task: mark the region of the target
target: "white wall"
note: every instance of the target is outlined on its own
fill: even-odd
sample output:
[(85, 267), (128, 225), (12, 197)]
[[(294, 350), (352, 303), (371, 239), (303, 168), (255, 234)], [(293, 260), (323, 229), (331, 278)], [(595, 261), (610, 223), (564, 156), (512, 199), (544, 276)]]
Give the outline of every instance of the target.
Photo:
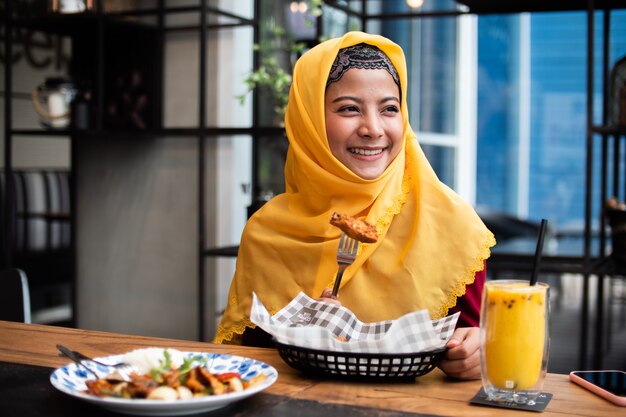
[[(84, 141), (78, 148), (78, 306), (78, 327), (187, 339), (197, 339), (198, 240), (198, 141), (195, 137), (153, 139), (138, 138)], [(205, 155), (206, 173), (206, 247), (238, 244), (250, 197), (242, 191), (241, 184), (250, 182), (250, 139), (245, 137), (207, 138)], [(248, 29), (224, 29), (218, 33), (211, 32), (208, 41), (207, 113), (206, 118), (208, 126), (250, 126), (250, 109), (241, 108), (234, 96), (241, 93), (242, 81), (251, 64), (252, 30)], [(169, 34), (166, 41), (164, 77), (164, 127), (196, 127), (198, 122), (198, 42), (196, 33)], [(225, 307), (226, 294), (234, 269), (234, 259), (210, 259), (206, 260), (206, 318)], [(207, 340), (212, 339), (216, 323), (207, 323)], [(231, 11), (236, 6), (244, 7), (249, 2), (225, 2)]]
[[(77, 213), (77, 318), (79, 327), (110, 331), (187, 339), (197, 339), (198, 239), (198, 140), (192, 136), (149, 138), (141, 137), (92, 139), (83, 138), (76, 143)], [(251, 139), (244, 136), (206, 139), (206, 247), (238, 244), (250, 199), (241, 184), (249, 184), (251, 173)], [(243, 79), (252, 66), (252, 28), (239, 28), (210, 32), (208, 43), (207, 109), (206, 118), (208, 126), (251, 126), (250, 106), (241, 107), (235, 96), (243, 92)], [(165, 53), (163, 114), (165, 127), (198, 127), (198, 40), (195, 32), (174, 32), (167, 35)], [(70, 167), (70, 142), (68, 138), (48, 137), (19, 138), (13, 140), (14, 167)], [(47, 77), (66, 74), (67, 67), (36, 70), (22, 62), (16, 62), (15, 92), (13, 124), (15, 128), (37, 128), (39, 120), (27, 95)], [(234, 258), (216, 259), (206, 258), (207, 303), (211, 312), (225, 308), (228, 288), (234, 271)], [(250, 0), (210, 2), (232, 12), (252, 16), (254, 3)], [(38, 61), (47, 58), (48, 51), (35, 51)], [(197, 16), (185, 15), (176, 19), (197, 22)], [(216, 323), (208, 323), (208, 340)], [(3, 109), (0, 101), (0, 125), (3, 129)]]
[[(217, 186), (216, 195), (216, 215), (215, 242), (217, 246), (231, 246), (239, 243), (241, 233), (247, 219), (247, 208), (251, 203), (252, 193), (249, 189), (252, 173), (252, 145), (251, 138), (244, 136), (224, 137), (218, 139), (215, 176)], [(217, 106), (214, 113), (217, 118), (216, 123), (221, 126), (250, 126), (252, 122), (251, 100), (247, 100), (245, 106), (241, 106), (235, 96), (242, 94), (244, 87), (243, 80), (252, 67), (252, 54), (243, 52), (252, 47), (253, 36), (252, 30), (239, 30), (231, 31), (225, 30), (220, 38), (216, 63), (230, 63), (218, 66), (223, 70), (218, 71)], [(207, 279), (213, 274), (216, 283), (214, 299), (216, 304), (215, 312), (223, 311), (226, 306), (229, 287), (235, 268), (235, 258), (218, 258), (207, 262)], [(224, 9), (237, 6), (235, 12), (247, 16), (254, 16), (253, 4), (249, 1), (234, 2), (221, 0)]]
[(77, 269), (78, 327), (127, 333), (191, 339), (196, 338), (195, 283), (197, 272), (196, 242), (197, 238), (196, 203), (196, 148), (193, 139), (110, 139), (105, 140), (91, 139), (85, 140), (78, 146), (77, 179)]
[[(30, 95), (46, 78), (59, 77), (64, 77), (67, 71), (67, 58), (70, 52), (69, 42), (65, 39), (40, 33), (34, 33), (31, 39), (37, 43), (50, 46), (32, 46), (27, 50), (19, 43), (14, 44), (13, 83), (12, 117), (13, 129), (39, 128), (39, 118), (32, 104)], [(70, 144), (68, 138), (52, 137), (32, 137), (20, 135), (14, 137), (13, 143), (12, 162), (14, 168), (25, 168), (40, 167), (63, 168), (70, 167)], [(5, 125), (4, 114), (4, 88), (5, 64), (0, 66), (2, 83), (0, 89), (3, 93), (0, 102), (0, 131), (4, 132)], [(0, 135), (0, 166), (4, 167), (4, 135)], [(33, 61), (44, 66), (38, 69), (27, 62), (26, 55), (32, 56)], [(57, 56), (55, 49), (55, 42), (61, 42), (61, 55)], [(22, 36), (32, 32), (21, 29)]]

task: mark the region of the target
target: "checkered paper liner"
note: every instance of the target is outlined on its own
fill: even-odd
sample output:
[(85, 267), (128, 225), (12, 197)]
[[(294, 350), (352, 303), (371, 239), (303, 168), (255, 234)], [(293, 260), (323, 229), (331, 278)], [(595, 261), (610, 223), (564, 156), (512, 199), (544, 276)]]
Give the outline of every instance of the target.
[(363, 323), (347, 308), (330, 303), (317, 301), (301, 292), (284, 308), (272, 317), (254, 292), (250, 317), (251, 321), (274, 337), (281, 344), (304, 347), (311, 349), (339, 352), (384, 353), (413, 353), (430, 351), (444, 347), (451, 337), (460, 313), (454, 314), (432, 322), (426, 309), (409, 313), (397, 319), (372, 323)]

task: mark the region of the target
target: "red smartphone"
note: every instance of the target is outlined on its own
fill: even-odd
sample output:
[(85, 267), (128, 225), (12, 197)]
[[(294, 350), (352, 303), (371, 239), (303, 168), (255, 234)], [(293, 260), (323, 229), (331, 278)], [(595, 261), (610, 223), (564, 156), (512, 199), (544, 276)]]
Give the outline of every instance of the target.
[(626, 406), (626, 372), (615, 370), (606, 370), (604, 371), (576, 371), (570, 372), (569, 376), (570, 380), (576, 383), (598, 395), (620, 406)]

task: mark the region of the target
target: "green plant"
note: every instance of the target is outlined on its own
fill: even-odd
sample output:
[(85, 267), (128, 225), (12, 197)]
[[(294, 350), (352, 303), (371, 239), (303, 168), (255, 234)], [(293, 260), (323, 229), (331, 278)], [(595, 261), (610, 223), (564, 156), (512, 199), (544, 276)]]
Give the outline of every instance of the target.
[(285, 69), (281, 64), (278, 56), (287, 54), (288, 57), (301, 53), (305, 47), (304, 43), (290, 42), (286, 41), (286, 32), (281, 26), (275, 26), (272, 30), (272, 39), (254, 45), (254, 49), (261, 54), (260, 66), (254, 71), (248, 74), (244, 81), (247, 89), (245, 93), (237, 97), (242, 105), (246, 102), (247, 94), (259, 87), (261, 93), (266, 92), (274, 101), (274, 112), (280, 117), (284, 116), (284, 112), (288, 99), (289, 90), (292, 80), (290, 69)]
[[(274, 113), (282, 120), (288, 100), (289, 90), (292, 80), (291, 74), (293, 58), (300, 55), (306, 47), (305, 43), (292, 41), (288, 33), (283, 27), (276, 25), (273, 19), (267, 19), (269, 37), (254, 45), (254, 50), (260, 54), (260, 63), (257, 69), (248, 74), (244, 80), (246, 91), (237, 97), (241, 105), (245, 104), (248, 94), (256, 89), (261, 94), (266, 94), (274, 101)], [(310, 0), (310, 9), (308, 13), (316, 18), (322, 15), (323, 0)]]

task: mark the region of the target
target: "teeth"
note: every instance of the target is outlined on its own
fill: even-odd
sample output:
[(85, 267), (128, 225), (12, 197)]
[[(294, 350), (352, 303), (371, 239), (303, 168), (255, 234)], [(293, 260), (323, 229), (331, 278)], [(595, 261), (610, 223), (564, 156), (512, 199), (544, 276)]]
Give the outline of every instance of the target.
[(381, 153), (384, 151), (381, 149), (372, 150), (356, 148), (351, 148), (350, 151), (355, 154), (361, 155), (368, 156), (376, 155)]

